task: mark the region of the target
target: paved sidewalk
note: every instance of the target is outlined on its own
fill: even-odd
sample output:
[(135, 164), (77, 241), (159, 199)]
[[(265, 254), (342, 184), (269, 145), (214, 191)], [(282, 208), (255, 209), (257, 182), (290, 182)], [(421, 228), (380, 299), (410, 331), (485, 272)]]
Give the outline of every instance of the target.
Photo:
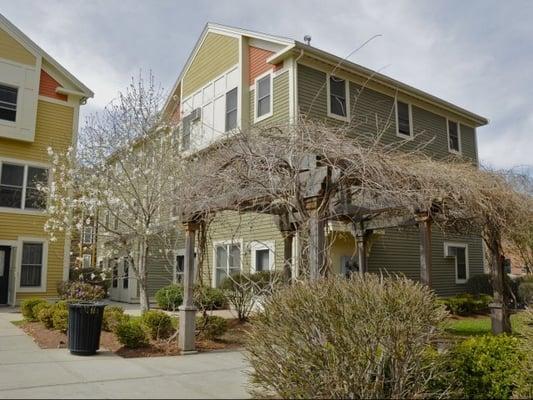
[(12, 325), (10, 321), (20, 319), (20, 314), (12, 313), (12, 309), (0, 309), (0, 398), (245, 398), (249, 397), (246, 391), (246, 364), (240, 352), (213, 352), (187, 356), (124, 359), (108, 352), (101, 352), (96, 356), (88, 357), (72, 356), (66, 349), (41, 349), (20, 329)]

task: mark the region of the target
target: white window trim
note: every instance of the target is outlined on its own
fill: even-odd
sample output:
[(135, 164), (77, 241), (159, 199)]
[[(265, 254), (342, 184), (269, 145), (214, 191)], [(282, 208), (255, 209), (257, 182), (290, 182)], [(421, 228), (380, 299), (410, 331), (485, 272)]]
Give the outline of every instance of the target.
[(250, 243), (251, 258), (251, 262), (250, 273), (255, 273), (256, 272), (255, 268), (256, 264), (256, 250), (269, 250), (269, 263), (268, 270), (272, 272), (275, 268), (275, 241), (254, 241)]
[[(396, 99), (395, 102), (395, 114), (396, 132), (396, 136), (406, 140), (413, 140), (414, 138), (413, 120), (412, 111), (412, 105), (410, 102), (404, 101), (400, 99)], [(404, 134), (399, 131), (398, 105), (398, 101), (408, 105), (409, 123), (410, 130), (410, 134), (409, 136)]]
[[(447, 135), (448, 149), (450, 153), (457, 154), (462, 154), (461, 133), (460, 125), (459, 121), (449, 120), (451, 119), (446, 118), (446, 125)], [(449, 123), (453, 122), (457, 124), (457, 128), (458, 140), (459, 150), (451, 149), (450, 144), (450, 138)]]
[[(234, 240), (227, 240), (213, 241), (213, 254), (212, 283), (212, 287), (216, 289), (216, 250), (217, 246), (224, 245), (234, 245), (236, 244), (240, 246), (240, 272), (242, 273), (243, 269), (244, 255), (244, 242), (242, 238)], [(226, 273), (228, 273), (228, 266), (226, 266)]]
[[(87, 225), (82, 227), (82, 244), (93, 244), (94, 240), (94, 227), (92, 226), (87, 226)], [(85, 230), (87, 230), (89, 229), (91, 230), (90, 235), (90, 241), (86, 241), (85, 238)]]
[(458, 273), (457, 257), (452, 257), (454, 258), (455, 272), (455, 284), (465, 284), (468, 280), (470, 275), (469, 272), (469, 257), (468, 244), (461, 242), (444, 242), (444, 256), (447, 257), (449, 247), (457, 247), (464, 248), (465, 250), (466, 275), (466, 279), (457, 279)]
[[(82, 257), (82, 264), (83, 268), (91, 268), (92, 266), (92, 254), (83, 254)], [(88, 263), (88, 267), (85, 266), (85, 260), (87, 257), (89, 261)]]
[[(327, 84), (327, 116), (332, 118), (346, 122), (350, 121), (350, 107), (349, 84), (349, 80), (335, 75), (329, 74), (326, 74)], [(331, 112), (331, 103), (330, 80), (331, 76), (332, 77), (340, 79), (343, 79), (345, 83), (345, 87), (346, 109), (346, 117), (335, 114)]]
[[(46, 214), (46, 207), (42, 210), (27, 208), (26, 207), (27, 176), (29, 167), (44, 169), (46, 169), (47, 173), (47, 178), (48, 180), (47, 185), (49, 185), (51, 180), (51, 175), (50, 166), (46, 164), (32, 162), (8, 158), (0, 158), (0, 176), (1, 178), (3, 163), (8, 164), (20, 166), (24, 168), (23, 175), (23, 181), (21, 203), (21, 208), (8, 207), (4, 207), (0, 206), (0, 212), (23, 214), (37, 215), (41, 215)], [(47, 201), (48, 204), (48, 198)]]
[[(20, 237), (19, 235), (17, 249), (19, 249), (17, 256), (17, 264), (16, 282), (17, 292), (26, 293), (42, 293), (46, 292), (47, 288), (47, 274), (48, 252), (48, 240), (42, 238), (34, 237)], [(41, 277), (41, 285), (37, 287), (22, 287), (20, 284), (22, 261), (23, 247), (23, 243), (43, 243), (43, 255)]]
[(9, 87), (17, 90), (17, 102), (15, 106), (15, 121), (0, 119), (0, 124), (12, 127), (16, 127), (20, 117), (22, 105), (22, 99), (21, 99), (24, 88), (22, 88), (22, 92), (20, 85), (16, 85), (11, 83), (6, 83), (2, 81), (0, 85), (7, 87)]
[[(273, 115), (273, 69), (270, 70), (255, 78), (254, 83), (254, 123), (257, 123), (270, 117)], [(270, 77), (270, 111), (262, 116), (258, 116), (258, 104), (259, 100), (258, 95), (258, 82), (269, 75)]]

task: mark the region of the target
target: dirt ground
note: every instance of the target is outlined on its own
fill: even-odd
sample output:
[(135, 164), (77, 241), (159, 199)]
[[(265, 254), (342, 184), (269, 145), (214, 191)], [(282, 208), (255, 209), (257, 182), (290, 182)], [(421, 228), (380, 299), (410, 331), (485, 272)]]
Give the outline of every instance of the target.
[[(114, 333), (102, 331), (100, 339), (100, 349), (110, 351), (124, 358), (169, 356), (180, 355), (176, 339), (164, 340), (151, 340), (148, 346), (140, 348), (132, 349), (126, 348), (121, 345)], [(249, 325), (240, 323), (238, 320), (228, 320), (228, 331), (220, 339), (214, 340), (197, 339), (196, 346), (199, 351), (226, 350), (242, 348), (247, 329)], [(67, 335), (62, 332), (45, 328), (40, 322), (23, 322), (17, 325), (27, 333), (42, 349), (61, 348), (67, 348)]]

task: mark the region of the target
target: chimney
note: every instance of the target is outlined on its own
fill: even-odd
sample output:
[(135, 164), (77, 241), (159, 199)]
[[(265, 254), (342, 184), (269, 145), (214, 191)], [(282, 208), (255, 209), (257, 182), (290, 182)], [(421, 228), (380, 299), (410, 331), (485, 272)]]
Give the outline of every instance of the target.
[(309, 35), (305, 35), (304, 37), (304, 41), (306, 45), (310, 46), (311, 38), (311, 36)]

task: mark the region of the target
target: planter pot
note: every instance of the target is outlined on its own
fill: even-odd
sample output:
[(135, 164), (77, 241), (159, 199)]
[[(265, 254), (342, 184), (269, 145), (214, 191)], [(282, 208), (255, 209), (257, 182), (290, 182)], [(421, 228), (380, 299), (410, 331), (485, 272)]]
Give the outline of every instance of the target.
[(94, 355), (99, 348), (102, 323), (105, 304), (92, 302), (81, 302), (69, 304), (68, 327), (68, 347), (71, 353), (75, 355)]

